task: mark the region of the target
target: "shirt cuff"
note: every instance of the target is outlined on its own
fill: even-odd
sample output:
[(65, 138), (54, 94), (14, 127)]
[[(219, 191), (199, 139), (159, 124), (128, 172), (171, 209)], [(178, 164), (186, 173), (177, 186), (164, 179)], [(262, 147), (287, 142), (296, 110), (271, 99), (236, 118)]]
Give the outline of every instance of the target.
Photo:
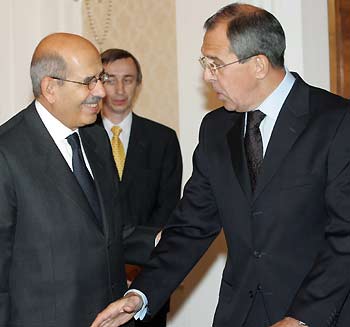
[(141, 308), (136, 313), (134, 316), (134, 319), (137, 320), (143, 320), (148, 310), (148, 302), (147, 298), (144, 293), (136, 289), (129, 289), (124, 295), (124, 296), (129, 293), (134, 293), (138, 294), (141, 298), (143, 302), (143, 304)]

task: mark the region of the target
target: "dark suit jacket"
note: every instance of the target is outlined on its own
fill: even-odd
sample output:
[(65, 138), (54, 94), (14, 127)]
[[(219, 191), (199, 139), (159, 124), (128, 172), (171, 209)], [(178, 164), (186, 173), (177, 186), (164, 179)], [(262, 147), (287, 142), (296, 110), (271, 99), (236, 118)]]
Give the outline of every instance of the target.
[[(333, 326), (339, 316), (349, 315), (342, 307), (350, 286), (350, 128), (349, 104), (346, 100), (306, 84), (299, 76), (282, 108), (273, 131), (264, 159), (255, 194), (251, 193), (243, 146), (244, 114), (219, 109), (208, 114), (204, 119), (201, 127), (199, 143), (194, 154), (192, 176), (186, 185), (183, 198), (172, 216), (160, 242), (144, 270), (131, 286), (144, 292), (148, 296), (151, 313), (155, 312), (203, 254), (223, 227), (228, 247), (227, 261), (223, 274), (213, 327), (244, 326), (249, 314), (257, 295), (263, 298), (264, 308), (271, 324), (281, 319), (288, 314), (315, 327)], [(256, 321), (256, 327), (262, 326), (261, 321)]]
[(102, 212), (103, 228), (98, 227), (92, 211), (72, 172), (43, 124), (32, 103), (29, 107), (18, 114), (0, 128), (0, 323), (2, 327), (15, 326), (22, 327), (88, 327), (98, 313), (112, 300), (123, 295), (126, 289), (124, 266), (122, 231), (123, 224), (120, 216), (118, 183), (115, 177), (115, 167), (112, 163), (112, 155), (105, 132), (101, 127), (94, 125), (81, 128), (79, 133), (93, 173)]
[[(171, 213), (174, 209), (180, 199), (182, 170), (182, 162), (181, 153), (178, 140), (175, 131), (161, 124), (139, 116), (133, 113), (132, 125), (122, 180), (120, 183), (120, 190), (122, 201), (124, 222), (126, 226), (132, 226), (147, 227), (159, 230), (165, 225)], [(132, 253), (136, 253), (143, 248), (133, 241), (133, 245), (125, 242), (125, 250), (129, 258), (132, 258)]]

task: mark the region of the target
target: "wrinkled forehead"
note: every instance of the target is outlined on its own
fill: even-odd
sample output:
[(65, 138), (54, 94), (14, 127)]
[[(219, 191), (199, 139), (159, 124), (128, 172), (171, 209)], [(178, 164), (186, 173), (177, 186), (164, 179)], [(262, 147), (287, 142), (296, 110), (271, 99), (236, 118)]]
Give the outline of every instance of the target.
[(97, 75), (102, 72), (103, 69), (99, 53), (92, 48), (83, 51), (75, 52), (68, 53), (65, 58), (67, 63), (68, 72), (72, 74), (82, 76), (82, 77), (89, 76), (93, 76)]

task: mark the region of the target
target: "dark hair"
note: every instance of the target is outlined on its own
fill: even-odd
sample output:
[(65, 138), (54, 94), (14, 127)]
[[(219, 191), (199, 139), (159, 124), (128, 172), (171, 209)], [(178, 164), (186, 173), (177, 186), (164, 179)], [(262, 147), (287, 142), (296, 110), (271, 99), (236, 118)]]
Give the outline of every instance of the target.
[(105, 50), (101, 55), (102, 64), (105, 65), (114, 61), (127, 58), (131, 58), (135, 64), (137, 71), (137, 78), (136, 80), (138, 84), (141, 84), (142, 80), (142, 74), (141, 67), (138, 61), (131, 53), (127, 51), (122, 49), (113, 48), (111, 49)]
[(233, 3), (222, 8), (205, 21), (204, 27), (207, 31), (214, 29), (218, 22), (227, 22), (227, 36), (229, 40), (231, 49), (239, 59), (247, 58), (254, 55), (261, 54), (265, 55), (273, 67), (284, 67), (284, 54), (286, 46), (284, 31), (280, 23), (272, 14), (265, 10), (251, 5), (238, 3)]
[[(67, 71), (67, 64), (65, 60), (62, 56), (55, 52), (51, 52), (44, 55), (38, 56), (33, 56), (31, 63), (30, 69), (30, 73), (32, 84), (33, 92), (36, 99), (41, 95), (41, 83), (42, 79), (46, 76), (53, 76), (65, 79)], [(58, 81), (58, 83), (63, 83), (62, 81)]]

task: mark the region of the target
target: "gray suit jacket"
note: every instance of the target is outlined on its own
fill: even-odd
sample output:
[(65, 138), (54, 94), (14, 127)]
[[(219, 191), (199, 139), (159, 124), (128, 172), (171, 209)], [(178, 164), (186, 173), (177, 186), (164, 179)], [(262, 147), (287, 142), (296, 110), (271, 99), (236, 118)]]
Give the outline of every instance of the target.
[[(16, 326), (25, 327), (87, 327), (94, 319), (97, 313), (113, 300), (123, 295), (126, 289), (123, 248), (123, 226), (121, 217), (118, 184), (110, 147), (104, 130), (98, 125), (87, 126), (78, 130), (93, 173), (102, 212), (103, 227), (99, 227), (84, 195), (69, 167), (43, 124), (33, 103), (6, 123), (0, 129), (0, 323), (1, 327)], [(149, 247), (153, 247), (153, 235), (149, 240)], [(130, 241), (134, 233), (129, 231), (127, 235)]]

